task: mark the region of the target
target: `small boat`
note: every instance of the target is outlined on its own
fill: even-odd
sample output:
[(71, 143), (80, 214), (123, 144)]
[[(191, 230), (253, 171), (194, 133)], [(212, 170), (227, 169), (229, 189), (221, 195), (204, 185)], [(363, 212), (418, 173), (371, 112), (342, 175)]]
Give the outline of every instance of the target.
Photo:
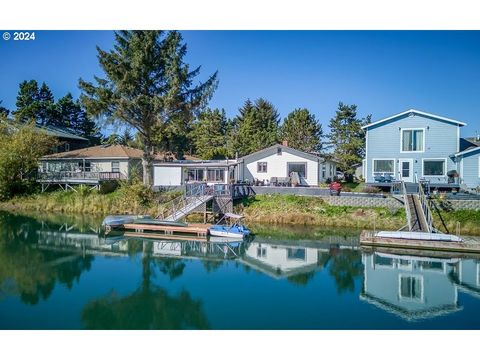
[(461, 238), (455, 235), (439, 233), (416, 232), (400, 231), (381, 231), (376, 234), (376, 237), (397, 239), (410, 240), (435, 241), (459, 242), (463, 242)]
[[(231, 213), (226, 213), (217, 223), (209, 228), (209, 232), (211, 236), (229, 238), (243, 239), (246, 236), (250, 235), (251, 233), (241, 222), (243, 216)], [(224, 220), (232, 223), (229, 225), (223, 225), (219, 224)]]
[(167, 221), (153, 218), (148, 215), (112, 215), (107, 217), (103, 220), (102, 225), (104, 227), (114, 227), (123, 225), (128, 224), (139, 224), (160, 225), (171, 226), (186, 227), (189, 225), (183, 222)]
[(121, 225), (133, 223), (135, 220), (140, 219), (152, 219), (152, 217), (147, 215), (111, 215), (109, 216), (108, 216), (103, 220), (102, 225), (104, 227), (120, 226)]

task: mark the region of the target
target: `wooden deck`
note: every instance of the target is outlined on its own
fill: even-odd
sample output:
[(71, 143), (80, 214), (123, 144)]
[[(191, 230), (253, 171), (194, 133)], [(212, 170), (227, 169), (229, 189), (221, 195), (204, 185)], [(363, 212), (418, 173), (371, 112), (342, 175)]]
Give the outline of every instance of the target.
[(444, 252), (470, 254), (480, 254), (480, 240), (475, 238), (464, 238), (462, 242), (435, 241), (431, 240), (417, 240), (403, 239), (387, 238), (375, 236), (374, 232), (363, 230), (360, 236), (360, 245), (363, 247), (374, 247), (404, 249)]
[(115, 228), (120, 229), (128, 231), (135, 232), (137, 237), (140, 233), (148, 232), (150, 236), (152, 232), (157, 234), (170, 235), (194, 235), (198, 237), (206, 237), (208, 236), (210, 224), (190, 224), (186, 227), (171, 226), (165, 225), (139, 224), (125, 224), (121, 226)]

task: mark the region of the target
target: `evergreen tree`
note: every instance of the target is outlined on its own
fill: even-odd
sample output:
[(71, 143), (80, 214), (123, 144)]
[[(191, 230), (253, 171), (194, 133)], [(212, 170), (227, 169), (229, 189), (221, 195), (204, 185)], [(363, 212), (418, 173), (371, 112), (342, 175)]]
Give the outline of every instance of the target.
[(322, 126), (316, 121), (315, 116), (306, 109), (296, 109), (288, 115), (280, 129), (280, 139), (288, 141), (289, 146), (298, 150), (306, 152), (320, 152), (322, 149), (322, 141), (323, 133)]
[(38, 92), (37, 100), (38, 106), (36, 116), (36, 121), (38, 125), (43, 126), (53, 125), (56, 126), (58, 121), (58, 114), (56, 110), (55, 102), (54, 97), (51, 91), (44, 81)]
[(101, 135), (94, 121), (88, 117), (86, 113), (82, 108), (80, 103), (77, 99), (75, 102), (70, 92), (65, 95), (65, 96), (58, 100), (56, 107), (56, 118), (52, 125), (54, 125), (65, 129), (77, 135), (89, 139), (91, 145), (95, 145), (100, 143)]
[(106, 122), (130, 126), (138, 131), (144, 146), (143, 164), (144, 184), (149, 186), (152, 181), (152, 166), (154, 145), (165, 142), (165, 138), (172, 143), (177, 151), (182, 151), (185, 146), (181, 142), (188, 137), (189, 125), (192, 121), (194, 113), (203, 108), (211, 97), (217, 85), (217, 73), (213, 74), (205, 81), (192, 85), (200, 71), (199, 66), (193, 70), (184, 61), (187, 49), (179, 32), (175, 31), (166, 32), (160, 31), (122, 31), (115, 33), (115, 42), (114, 49), (108, 52), (97, 48), (100, 65), (106, 76), (105, 78), (95, 78), (96, 84), (80, 80), (79, 85), (83, 92), (81, 99), (89, 115), (104, 118)]
[(207, 109), (201, 113), (192, 133), (192, 136), (196, 150), (196, 154), (203, 159), (219, 159), (233, 156), (229, 152), (227, 146), (227, 134), (229, 123), (224, 110), (214, 109), (215, 110)]
[(334, 118), (331, 119), (329, 124), (330, 130), (329, 138), (333, 147), (335, 159), (339, 161), (341, 170), (346, 174), (347, 180), (352, 180), (355, 169), (354, 170), (353, 165), (361, 163), (365, 154), (365, 134), (361, 127), (369, 123), (371, 119), (371, 114), (361, 120), (357, 118), (357, 105), (347, 105), (340, 102)]
[(2, 101), (0, 101), (0, 115), (8, 116), (10, 112), (8, 109), (2, 106), (1, 105)]
[(13, 113), (16, 119), (20, 121), (25, 122), (32, 120), (37, 120), (37, 116), (39, 108), (38, 95), (39, 97), (39, 91), (37, 82), (34, 79), (29, 81), (24, 81), (19, 85), (19, 89), (16, 100), (16, 109)]
[(235, 139), (234, 146), (234, 152), (241, 156), (254, 152), (275, 144), (278, 140), (278, 132), (279, 114), (272, 104), (261, 97), (253, 103), (249, 100), (246, 101), (243, 107), (239, 110), (240, 114), (235, 119), (233, 125), (233, 135)]

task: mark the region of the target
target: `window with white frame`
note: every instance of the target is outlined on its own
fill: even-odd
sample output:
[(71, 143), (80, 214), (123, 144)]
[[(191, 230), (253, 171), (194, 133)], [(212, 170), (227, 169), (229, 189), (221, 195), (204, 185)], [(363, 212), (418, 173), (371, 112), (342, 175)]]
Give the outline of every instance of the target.
[(423, 175), (426, 176), (444, 176), (446, 171), (446, 160), (444, 159), (424, 159), (423, 162)]
[(305, 248), (288, 248), (287, 251), (287, 259), (292, 260), (300, 260), (305, 261), (306, 259), (306, 252)]
[(267, 255), (267, 249), (264, 247), (259, 246), (257, 249), (257, 258), (266, 257)]
[(424, 129), (404, 129), (401, 133), (402, 145), (401, 143), (402, 148), (402, 152), (424, 152)]
[(322, 179), (325, 179), (326, 177), (326, 165), (324, 164), (322, 164)]
[(373, 175), (389, 175), (393, 176), (394, 174), (394, 169), (395, 165), (394, 163), (394, 159), (374, 159), (373, 162)]
[(267, 162), (257, 162), (257, 172), (260, 173), (266, 173), (267, 171)]
[(196, 182), (200, 182), (204, 181), (204, 169), (190, 168), (187, 172), (187, 181)]
[(207, 181), (212, 182), (224, 182), (225, 179), (224, 174), (225, 176), (225, 171), (222, 169), (208, 169), (207, 172)]
[(117, 173), (120, 172), (119, 163), (119, 161), (112, 161), (111, 164), (111, 168), (113, 173)]
[(423, 299), (423, 280), (421, 277), (411, 276), (407, 276), (401, 275), (400, 278), (399, 290), (401, 299), (413, 300), (420, 301)]

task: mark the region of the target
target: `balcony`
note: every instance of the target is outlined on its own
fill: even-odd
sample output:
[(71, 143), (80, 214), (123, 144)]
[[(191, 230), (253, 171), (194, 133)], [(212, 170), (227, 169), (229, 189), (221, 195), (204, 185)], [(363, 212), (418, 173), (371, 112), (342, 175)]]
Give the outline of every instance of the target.
[(83, 184), (97, 184), (103, 181), (122, 180), (126, 179), (125, 174), (118, 172), (100, 172), (78, 171), (59, 171), (57, 172), (39, 172), (36, 177), (37, 182), (44, 183), (60, 183)]

